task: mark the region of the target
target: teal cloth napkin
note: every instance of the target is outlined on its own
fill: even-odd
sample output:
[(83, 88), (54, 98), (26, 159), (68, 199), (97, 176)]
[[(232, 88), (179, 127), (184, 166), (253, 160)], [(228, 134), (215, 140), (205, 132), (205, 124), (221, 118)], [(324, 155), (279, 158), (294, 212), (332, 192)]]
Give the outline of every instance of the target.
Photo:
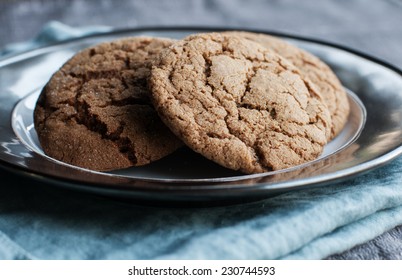
[(43, 26), (43, 27), (39, 34), (32, 40), (26, 42), (9, 44), (3, 48), (0, 52), (0, 56), (9, 55), (48, 45), (54, 43), (69, 39), (103, 32), (107, 32), (112, 30), (112, 28), (107, 26), (90, 26), (86, 27), (74, 28), (64, 24), (57, 21), (52, 21)]
[[(400, 157), (387, 165), (339, 184), (330, 184), (317, 188), (288, 193), (253, 203), (207, 208), (169, 208), (137, 206), (113, 200), (42, 185), (36, 181), (22, 178), (0, 171), (1, 186), (0, 191), (0, 259), (321, 259), (367, 241), (402, 223), (402, 158)], [(4, 54), (33, 48), (64, 39), (111, 30), (107, 27), (72, 28), (56, 22), (47, 25), (34, 40), (8, 47)]]

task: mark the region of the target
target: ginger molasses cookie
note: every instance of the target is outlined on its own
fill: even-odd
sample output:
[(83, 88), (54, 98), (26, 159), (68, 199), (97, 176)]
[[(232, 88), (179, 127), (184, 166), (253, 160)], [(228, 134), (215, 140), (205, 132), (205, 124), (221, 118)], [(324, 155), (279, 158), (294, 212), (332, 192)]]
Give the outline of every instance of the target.
[(316, 84), (330, 112), (332, 120), (331, 139), (335, 137), (343, 128), (348, 118), (350, 108), (347, 95), (338, 78), (328, 66), (316, 56), (278, 38), (269, 35), (247, 32), (242, 32), (229, 32), (259, 43), (268, 48), (273, 50), (290, 61), (300, 70), (302, 75), (304, 75)]
[(151, 62), (162, 49), (170, 45), (174, 41), (167, 39), (162, 39), (139, 37), (105, 43), (86, 49), (77, 54), (62, 66), (51, 78), (41, 93), (34, 112), (35, 127), (42, 147), (46, 154), (58, 160), (78, 166), (94, 170), (103, 171), (141, 165), (157, 160), (172, 152), (181, 145), (181, 141), (177, 139), (161, 121), (150, 102), (147, 78), (150, 76)]
[(184, 143), (197, 152), (225, 167), (247, 173), (255, 173), (281, 169), (300, 164), (314, 159), (320, 155), (327, 140), (331, 125), (329, 112), (325, 104), (321, 102), (319, 94), (309, 80), (302, 77), (296, 67), (283, 58), (259, 44), (241, 37), (218, 33), (191, 35), (161, 52), (152, 69), (150, 84), (152, 91), (152, 101), (161, 118)]

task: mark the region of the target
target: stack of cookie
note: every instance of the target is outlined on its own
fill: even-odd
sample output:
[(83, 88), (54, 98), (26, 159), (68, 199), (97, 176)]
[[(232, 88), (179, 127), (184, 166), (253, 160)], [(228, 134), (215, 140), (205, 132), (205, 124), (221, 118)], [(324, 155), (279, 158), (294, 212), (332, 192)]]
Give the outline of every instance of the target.
[(287, 168), (316, 159), (322, 152), (325, 145), (341, 131), (347, 120), (349, 109), (347, 96), (338, 79), (327, 65), (311, 54), (272, 36), (245, 32), (226, 32), (222, 33), (194, 34), (179, 41), (160, 38), (133, 37), (101, 44), (84, 50), (73, 57), (53, 75), (39, 97), (34, 114), (35, 127), (44, 152), (55, 159), (77, 166), (99, 171), (104, 171), (148, 164), (173, 152), (184, 144), (205, 157), (227, 168), (247, 173), (258, 173)]

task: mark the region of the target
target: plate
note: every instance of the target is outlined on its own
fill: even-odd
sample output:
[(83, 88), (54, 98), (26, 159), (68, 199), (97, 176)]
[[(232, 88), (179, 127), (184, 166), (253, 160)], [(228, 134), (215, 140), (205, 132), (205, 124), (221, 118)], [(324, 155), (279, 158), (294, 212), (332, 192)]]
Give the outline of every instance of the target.
[(146, 166), (108, 172), (96, 172), (66, 164), (46, 156), (41, 149), (33, 124), (33, 110), (41, 90), (51, 76), (62, 64), (79, 50), (98, 43), (129, 36), (151, 36), (181, 38), (190, 34), (200, 32), (220, 31), (224, 29), (196, 28), (146, 28), (122, 30), (71, 40), (4, 59), (0, 61), (0, 165), (9, 170), (60, 186), (115, 197), (151, 201), (217, 201), (256, 198), (261, 198), (280, 193), (310, 187), (316, 187), (342, 180), (379, 166), (402, 154), (402, 75), (400, 70), (379, 60), (353, 50), (332, 44), (311, 39), (270, 32), (256, 31), (279, 36), (290, 42), (315, 54), (330, 66), (338, 76), (347, 91), (351, 107), (351, 113), (345, 127), (339, 135), (326, 146), (322, 155), (316, 160), (289, 169), (259, 174), (247, 175), (221, 167), (186, 148), (181, 149), (168, 157)]

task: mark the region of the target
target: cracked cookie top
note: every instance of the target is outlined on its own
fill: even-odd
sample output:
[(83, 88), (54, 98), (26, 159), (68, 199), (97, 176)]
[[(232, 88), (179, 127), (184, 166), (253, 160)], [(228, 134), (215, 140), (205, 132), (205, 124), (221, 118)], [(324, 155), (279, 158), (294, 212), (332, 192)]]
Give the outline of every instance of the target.
[(37, 103), (34, 113), (34, 123), (42, 148), (47, 155), (64, 162), (93, 170), (103, 171), (141, 165), (157, 160), (172, 152), (182, 144), (161, 121), (150, 102), (147, 78), (149, 78), (152, 60), (157, 56), (162, 49), (170, 45), (174, 41), (167, 39), (137, 37), (101, 44), (84, 50), (73, 57), (60, 68), (51, 78), (42, 91)]
[(190, 36), (178, 42), (161, 52), (152, 69), (150, 84), (152, 91), (152, 101), (161, 118), (177, 136), (191, 148), (208, 158), (228, 168), (248, 173), (256, 173), (288, 168), (315, 159), (321, 153), (329, 135), (331, 124), (329, 112), (312, 83), (302, 77), (297, 69), (285, 59), (256, 43), (241, 37), (225, 34), (211, 33)]
[(286, 42), (278, 38), (264, 34), (262, 34), (247, 32), (236, 31), (228, 33), (241, 36), (259, 43), (268, 48), (273, 50), (280, 55), (286, 58), (300, 70), (301, 74), (307, 77), (315, 84), (316, 84), (330, 112), (332, 120), (331, 135), (331, 139), (335, 137), (343, 128), (348, 118), (350, 108), (347, 95), (342, 85), (339, 80), (330, 68), (322, 61), (317, 57), (312, 54)]

